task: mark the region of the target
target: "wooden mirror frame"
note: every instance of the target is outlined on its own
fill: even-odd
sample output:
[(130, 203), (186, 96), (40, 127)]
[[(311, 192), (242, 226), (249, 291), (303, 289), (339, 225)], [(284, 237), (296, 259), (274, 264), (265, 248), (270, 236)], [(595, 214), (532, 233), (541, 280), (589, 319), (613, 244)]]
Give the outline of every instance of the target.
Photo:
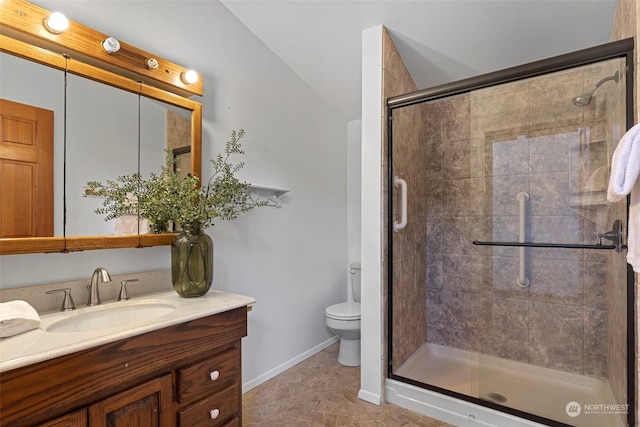
[[(52, 36), (42, 27), (43, 18), (49, 15), (48, 11), (22, 0), (2, 0), (0, 7), (0, 51), (80, 76), (191, 111), (191, 173), (201, 177), (202, 157), (201, 145), (202, 133), (202, 104), (182, 96), (192, 94), (202, 94), (202, 83), (187, 91), (183, 82), (177, 83), (175, 77), (187, 69), (122, 43), (130, 51), (135, 51), (139, 58), (155, 58), (166, 72), (156, 75), (151, 80), (145, 67), (132, 62), (131, 66), (118, 59), (119, 64), (113, 65), (112, 56), (107, 55), (107, 61), (90, 59), (100, 47), (99, 42), (108, 36), (70, 21), (69, 29), (64, 32), (65, 37), (57, 39), (54, 44), (48, 39)], [(169, 245), (176, 234), (172, 233), (157, 234), (139, 234), (120, 236), (81, 236), (6, 238), (0, 239), (0, 255), (18, 254), (66, 252), (89, 250)], [(59, 49), (69, 54), (70, 58), (66, 61)], [(142, 84), (138, 81), (149, 81), (156, 86)], [(95, 44), (87, 44), (87, 39), (99, 41)], [(77, 37), (72, 33), (78, 31)]]

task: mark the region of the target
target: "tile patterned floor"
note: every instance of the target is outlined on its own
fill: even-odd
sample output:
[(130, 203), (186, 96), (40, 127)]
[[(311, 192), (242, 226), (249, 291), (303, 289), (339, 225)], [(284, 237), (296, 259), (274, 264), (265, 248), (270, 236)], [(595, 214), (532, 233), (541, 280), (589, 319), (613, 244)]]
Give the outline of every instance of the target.
[(374, 405), (357, 398), (360, 382), (360, 367), (344, 367), (337, 362), (338, 344), (335, 344), (248, 392), (243, 395), (243, 426), (278, 427), (288, 426), (297, 427), (331, 427), (335, 426), (364, 427), (380, 426), (385, 427), (454, 427), (448, 424), (387, 403), (381, 406)]

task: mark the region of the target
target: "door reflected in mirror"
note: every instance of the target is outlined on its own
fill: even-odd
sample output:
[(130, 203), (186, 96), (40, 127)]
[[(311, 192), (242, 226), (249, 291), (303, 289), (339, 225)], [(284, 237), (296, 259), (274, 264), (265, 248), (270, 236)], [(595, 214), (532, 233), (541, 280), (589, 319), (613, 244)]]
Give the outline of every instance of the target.
[(0, 195), (0, 237), (5, 238), (28, 237), (53, 237), (53, 111), (11, 101), (0, 98), (0, 134), (2, 138), (0, 142), (0, 182), (2, 182), (2, 191)]
[[(0, 211), (2, 228), (0, 237), (47, 237), (63, 235), (63, 146), (53, 141), (62, 141), (64, 137), (64, 75), (61, 71), (6, 54), (0, 53), (0, 91), (3, 101), (0, 106), (2, 143), (0, 148), (2, 195)], [(36, 117), (44, 114), (51, 116), (44, 122)]]

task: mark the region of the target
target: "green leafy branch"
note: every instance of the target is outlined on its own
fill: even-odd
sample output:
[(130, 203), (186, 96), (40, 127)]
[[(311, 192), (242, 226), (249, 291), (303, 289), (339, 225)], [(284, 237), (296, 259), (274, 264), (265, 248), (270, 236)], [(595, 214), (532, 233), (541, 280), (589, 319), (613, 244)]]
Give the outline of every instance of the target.
[(151, 173), (148, 180), (144, 180), (137, 174), (118, 177), (115, 181), (109, 180), (105, 184), (95, 181), (88, 182), (85, 195), (95, 195), (105, 197), (102, 207), (95, 210), (96, 214), (105, 214), (105, 220), (114, 219), (124, 214), (139, 212), (142, 218), (147, 218), (158, 229), (166, 229), (169, 220), (184, 227), (204, 228), (212, 224), (215, 219), (230, 220), (236, 219), (241, 213), (250, 211), (256, 207), (266, 205), (266, 202), (253, 203), (249, 200), (247, 192), (249, 184), (239, 180), (235, 176), (244, 166), (243, 162), (234, 163), (230, 160), (232, 156), (244, 154), (240, 141), (245, 136), (245, 130), (232, 131), (230, 140), (226, 142), (224, 153), (210, 160), (214, 171), (206, 185), (201, 186), (199, 178), (193, 176), (181, 177), (174, 170), (174, 160), (170, 152), (167, 153), (167, 160), (160, 174)]

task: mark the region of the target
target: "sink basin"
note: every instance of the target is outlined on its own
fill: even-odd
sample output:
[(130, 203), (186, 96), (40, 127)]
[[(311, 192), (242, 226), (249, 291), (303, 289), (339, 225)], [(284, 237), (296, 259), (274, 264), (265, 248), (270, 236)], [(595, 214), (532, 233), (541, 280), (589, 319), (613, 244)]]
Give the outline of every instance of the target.
[(75, 312), (67, 314), (62, 314), (63, 318), (52, 323), (45, 328), (49, 332), (77, 332), (90, 331), (127, 326), (135, 327), (171, 313), (176, 310), (176, 306), (166, 302), (148, 302), (128, 303), (114, 303), (107, 306), (90, 307), (81, 309), (83, 312)]

